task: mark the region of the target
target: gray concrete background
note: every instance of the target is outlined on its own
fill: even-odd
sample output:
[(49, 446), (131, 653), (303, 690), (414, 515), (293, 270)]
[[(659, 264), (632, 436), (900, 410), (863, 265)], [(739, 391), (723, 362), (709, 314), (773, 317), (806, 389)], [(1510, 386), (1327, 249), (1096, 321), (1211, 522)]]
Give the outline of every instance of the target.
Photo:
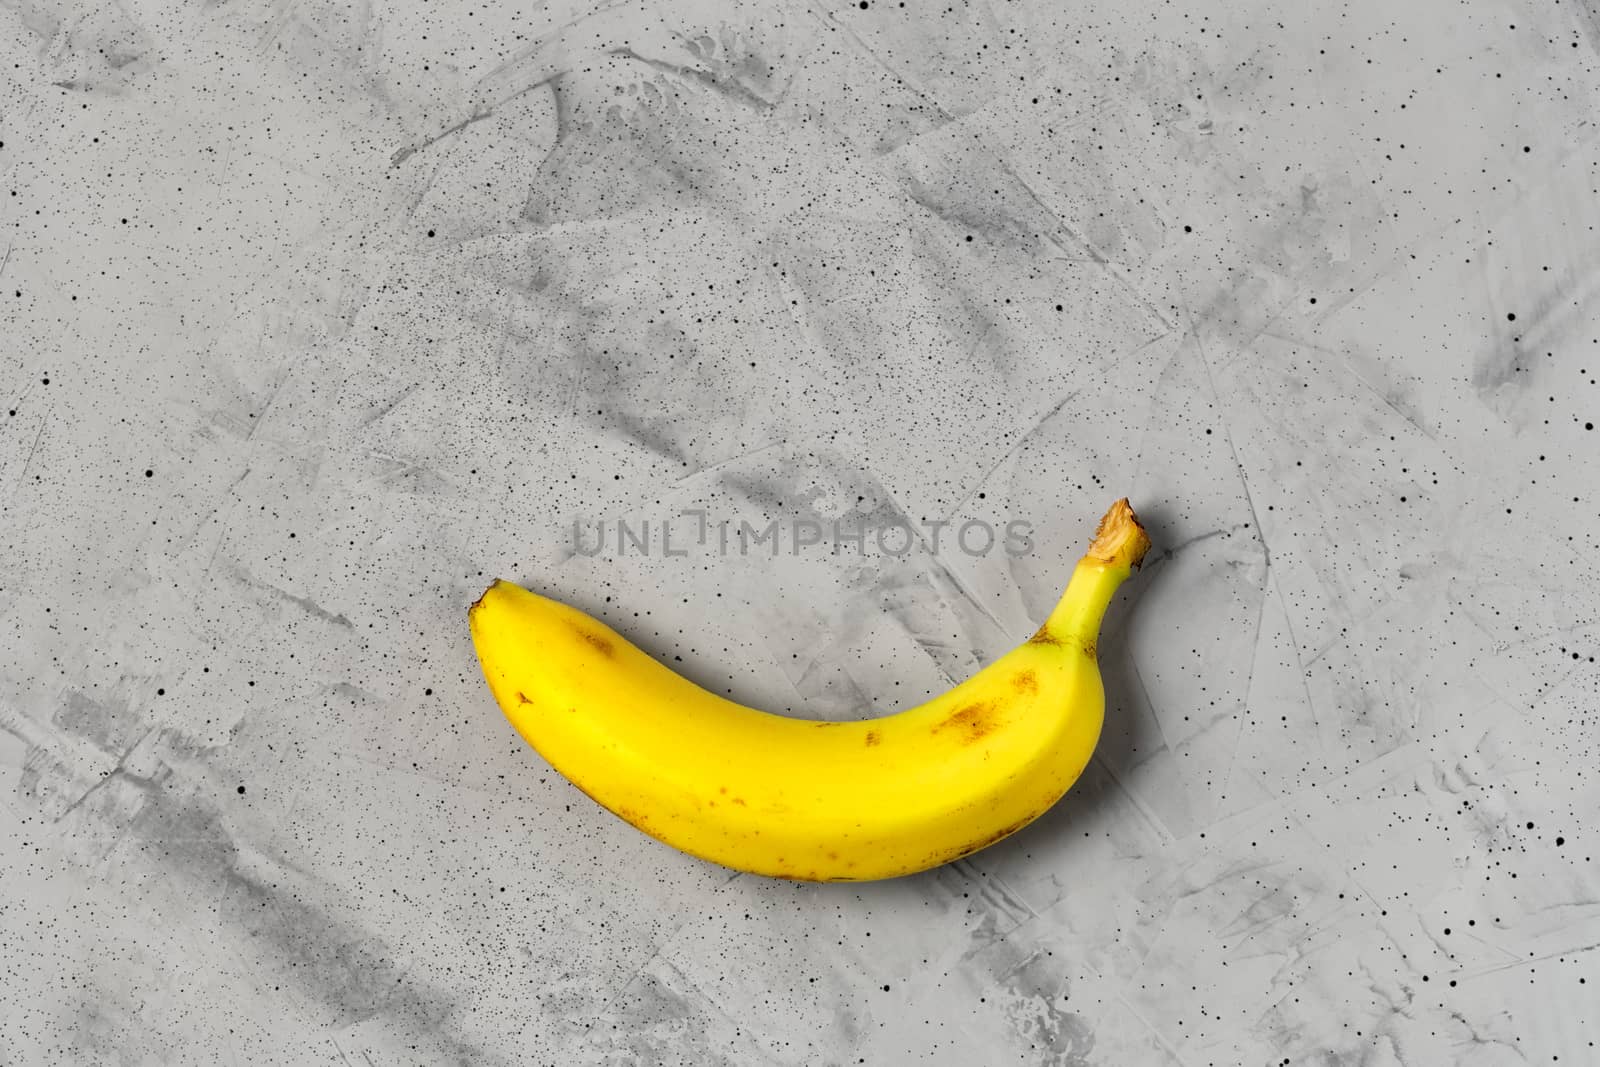
[[(1596, 14), (1591, 3), (678, 3), (539, 6), (333, 0), (207, 3), (4, 0), (0, 30), (0, 1063), (628, 1064), (1503, 1065), (1595, 1062), (1600, 955), (1596, 651), (1600, 612)], [(1103, 508), (1126, 493), (1149, 522), (1158, 550), (1118, 603), (1102, 645), (1111, 712), (1096, 762), (1048, 818), (967, 862), (889, 884), (811, 887), (737, 876), (673, 853), (592, 805), (517, 739), (488, 698), (466, 640), (465, 606), (498, 575), (591, 609), (691, 676), (754, 704), (835, 719), (916, 702), (1022, 640), (1053, 603)], [(1034, 551), (753, 554), (574, 553), (574, 519), (655, 523), (688, 508), (722, 521), (1029, 522)]]

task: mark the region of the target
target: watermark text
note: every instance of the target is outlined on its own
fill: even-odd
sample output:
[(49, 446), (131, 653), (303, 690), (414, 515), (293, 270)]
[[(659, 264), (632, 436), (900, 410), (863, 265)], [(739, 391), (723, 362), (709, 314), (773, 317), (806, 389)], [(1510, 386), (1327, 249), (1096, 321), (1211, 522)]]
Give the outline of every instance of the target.
[(705, 509), (686, 509), (671, 517), (601, 520), (574, 519), (571, 531), (573, 553), (584, 556), (730, 557), (795, 556), (817, 552), (900, 558), (913, 554), (983, 556), (999, 553), (1014, 557), (1033, 553), (1032, 523), (1018, 518), (996, 523), (974, 518), (957, 522), (946, 520), (873, 519), (860, 516), (830, 521), (812, 517), (773, 518), (757, 525), (744, 518), (714, 518)]

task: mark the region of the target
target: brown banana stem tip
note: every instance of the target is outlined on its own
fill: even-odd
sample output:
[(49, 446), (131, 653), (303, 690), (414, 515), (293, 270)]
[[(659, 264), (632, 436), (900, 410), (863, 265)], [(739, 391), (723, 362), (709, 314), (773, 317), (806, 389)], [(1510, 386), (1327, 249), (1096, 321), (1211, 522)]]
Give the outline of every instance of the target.
[(1151, 546), (1151, 541), (1125, 497), (1114, 503), (1102, 519), (1087, 553), (1089, 557), (1112, 566), (1123, 565), (1133, 568), (1139, 567)]

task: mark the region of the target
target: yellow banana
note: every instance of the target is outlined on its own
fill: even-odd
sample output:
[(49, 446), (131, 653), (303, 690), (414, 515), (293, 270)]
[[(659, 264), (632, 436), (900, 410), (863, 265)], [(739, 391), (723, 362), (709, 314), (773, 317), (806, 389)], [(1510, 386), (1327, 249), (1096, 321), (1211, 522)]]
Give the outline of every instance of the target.
[(744, 707), (699, 687), (663, 666), (596, 618), (503, 581), (496, 581), (469, 610), (470, 631), (489, 687), (510, 722), (549, 763), (591, 798), (644, 832), (682, 851), (731, 868), (768, 876), (813, 881), (869, 880), (906, 875), (968, 855), (1012, 834), (1048, 810), (1081, 774), (1102, 731), (1103, 691), (1095, 653), (1100, 622), (1114, 592), (1149, 549), (1149, 540), (1125, 498), (1112, 505), (1054, 612), (1031, 639), (943, 695), (897, 714), (848, 722), (805, 721)]

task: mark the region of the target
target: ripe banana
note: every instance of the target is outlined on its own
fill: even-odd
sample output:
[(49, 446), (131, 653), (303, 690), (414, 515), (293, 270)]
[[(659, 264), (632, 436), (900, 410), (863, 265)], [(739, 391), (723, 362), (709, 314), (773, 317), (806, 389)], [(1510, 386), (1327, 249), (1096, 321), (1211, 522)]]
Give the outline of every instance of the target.
[(657, 840), (723, 866), (767, 876), (812, 881), (872, 880), (914, 873), (968, 855), (1019, 830), (1053, 806), (1086, 767), (1102, 727), (1104, 697), (1095, 653), (1100, 622), (1112, 596), (1149, 549), (1149, 540), (1125, 498), (1111, 507), (1055, 610), (1032, 638), (943, 695), (898, 714), (843, 723), (801, 720), (747, 708), (704, 690), (655, 661), (608, 626), (577, 610), (498, 579), (469, 610), (470, 631), (489, 687), (510, 722), (546, 760), (595, 801)]

